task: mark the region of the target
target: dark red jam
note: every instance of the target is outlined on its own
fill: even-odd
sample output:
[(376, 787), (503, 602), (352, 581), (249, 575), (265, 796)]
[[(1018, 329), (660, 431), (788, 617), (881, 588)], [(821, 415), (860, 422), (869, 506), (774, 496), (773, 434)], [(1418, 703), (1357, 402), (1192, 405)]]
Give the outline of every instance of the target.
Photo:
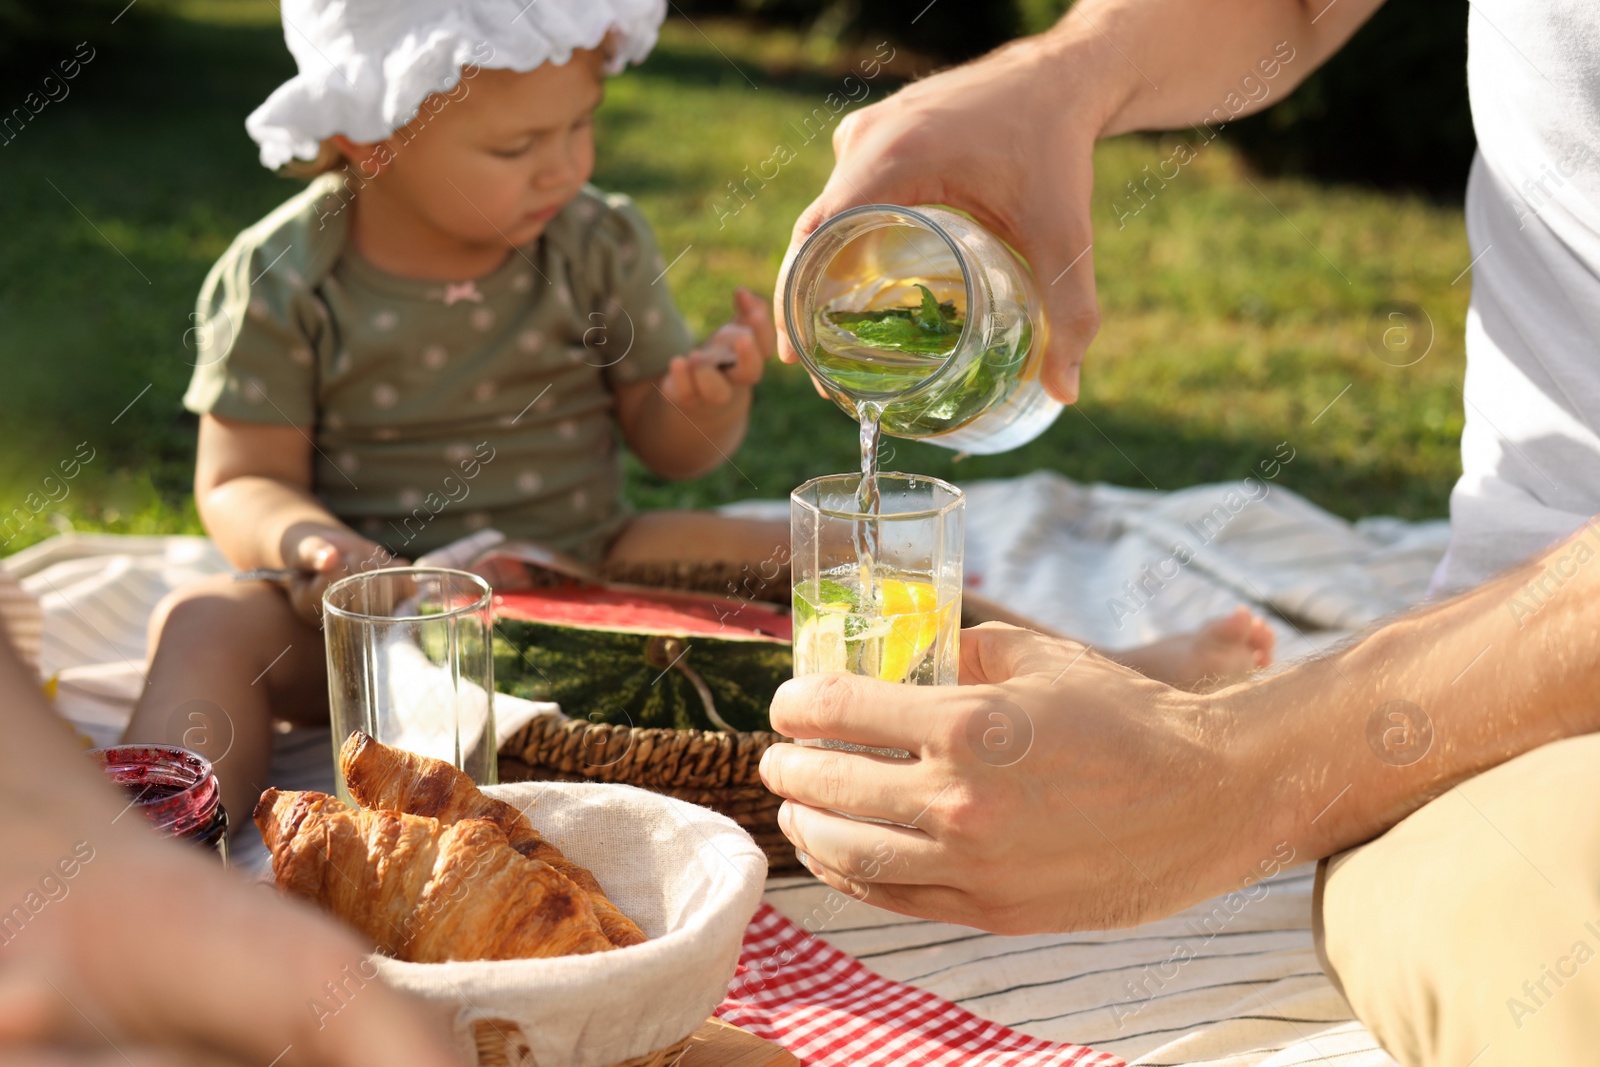
[(159, 833), (190, 841), (215, 852), (226, 863), (228, 856), (228, 816), (221, 803), (219, 784), (208, 759), (181, 747), (162, 745), (124, 745), (93, 750), (88, 755), (98, 761), (109, 778), (124, 789), (130, 801), (129, 810), (142, 814)]

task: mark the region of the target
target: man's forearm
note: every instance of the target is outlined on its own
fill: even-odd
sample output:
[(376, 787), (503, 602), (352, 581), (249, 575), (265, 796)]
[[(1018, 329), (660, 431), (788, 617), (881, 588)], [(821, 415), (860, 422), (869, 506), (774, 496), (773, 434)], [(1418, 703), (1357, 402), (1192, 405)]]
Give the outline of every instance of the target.
[[(109, 827), (119, 809), (114, 792), (83, 755), (70, 726), (50, 711), (39, 689), (38, 681), (17, 657), (4, 632), (0, 630), (0, 700), (4, 703), (7, 740), (0, 748), (0, 823), (7, 827), (8, 851), (35, 856), (34, 845), (56, 850), (61, 843), (49, 838), (63, 824)], [(40, 820), (37, 815), (47, 807), (57, 818)]]
[(1302, 856), (1322, 856), (1370, 839), (1431, 799), (1476, 773), (1552, 740), (1600, 730), (1600, 529), (1600, 518), (1544, 555), (1471, 592), (1395, 621), (1342, 652), (1256, 684), (1220, 693), (1244, 760), (1275, 775), (1281, 784), (1273, 830), (1274, 839), (1304, 843)]
[(1052, 30), (1022, 45), (1049, 53), (1063, 105), (1086, 106), (1099, 117), (1102, 137), (1137, 130), (1172, 129), (1207, 121), (1223, 123), (1276, 102), (1336, 51), (1381, 4), (1380, 0), (1099, 0), (1079, 0)]

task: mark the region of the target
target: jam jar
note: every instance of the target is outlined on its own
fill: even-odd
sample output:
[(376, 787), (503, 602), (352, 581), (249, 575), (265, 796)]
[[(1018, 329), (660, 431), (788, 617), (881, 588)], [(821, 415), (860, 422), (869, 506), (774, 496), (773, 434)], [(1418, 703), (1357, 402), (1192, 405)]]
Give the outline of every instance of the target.
[(178, 746), (150, 744), (128, 744), (91, 750), (87, 755), (98, 762), (110, 780), (121, 787), (130, 799), (129, 809), (145, 817), (158, 833), (192, 842), (215, 853), (225, 865), (228, 859), (228, 816), (222, 804), (219, 784), (210, 762), (198, 754)]

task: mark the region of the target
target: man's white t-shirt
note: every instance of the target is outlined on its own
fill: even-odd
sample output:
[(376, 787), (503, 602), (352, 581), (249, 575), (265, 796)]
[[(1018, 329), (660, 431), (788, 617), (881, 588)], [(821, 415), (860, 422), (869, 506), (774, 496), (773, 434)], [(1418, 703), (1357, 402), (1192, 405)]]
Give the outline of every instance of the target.
[(1472, 255), (1472, 298), (1466, 325), (1465, 426), (1462, 439), (1463, 473), (1451, 496), (1452, 540), (1434, 583), (1440, 593), (1473, 587), (1557, 541), (1600, 512), (1600, 0), (1472, 0), (1469, 17), (1468, 82), (1479, 148), (1469, 182), (1465, 214)]

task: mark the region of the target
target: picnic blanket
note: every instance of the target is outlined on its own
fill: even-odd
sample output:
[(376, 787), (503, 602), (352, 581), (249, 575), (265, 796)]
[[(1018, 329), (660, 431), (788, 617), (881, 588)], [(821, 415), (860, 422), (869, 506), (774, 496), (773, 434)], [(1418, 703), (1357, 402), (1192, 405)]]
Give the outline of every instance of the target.
[[(1158, 923), (1115, 933), (1000, 937), (961, 927), (912, 920), (848, 899), (809, 879), (772, 880), (766, 898), (776, 910), (878, 973), (945, 998), (973, 1014), (1043, 1040), (1089, 1045), (1137, 1064), (1281, 1067), (1336, 1059), (1349, 1067), (1392, 1065), (1319, 970), (1310, 939), (1311, 871), (1301, 866), (1264, 883), (1268, 892), (1235, 912), (1215, 900)], [(1280, 660), (1315, 651), (1423, 598), (1447, 539), (1447, 524), (1375, 519), (1349, 524), (1274, 483), (1222, 483), (1166, 493), (1078, 483), (1045, 471), (1020, 478), (969, 483), (966, 561), (969, 588), (1048, 625), (1109, 648), (1127, 647), (1194, 626), (1245, 603), (1264, 611), (1278, 635)], [(186, 582), (228, 568), (205, 538), (63, 535), (0, 561), (44, 607), (38, 659), (46, 675), (59, 674), (58, 708), (100, 744), (115, 738), (143, 684), (146, 620), (160, 596)], [(285, 789), (331, 787), (330, 737), (324, 729), (282, 734), (274, 751), (273, 780)], [(755, 501), (726, 510), (771, 516), (787, 514), (785, 501)]]
[(745, 934), (738, 969), (717, 1017), (784, 1046), (809, 1067), (1027, 1067), (1123, 1067), (1115, 1056), (1076, 1044), (1056, 1044), (995, 1024), (927, 991), (884, 978), (763, 903)]

